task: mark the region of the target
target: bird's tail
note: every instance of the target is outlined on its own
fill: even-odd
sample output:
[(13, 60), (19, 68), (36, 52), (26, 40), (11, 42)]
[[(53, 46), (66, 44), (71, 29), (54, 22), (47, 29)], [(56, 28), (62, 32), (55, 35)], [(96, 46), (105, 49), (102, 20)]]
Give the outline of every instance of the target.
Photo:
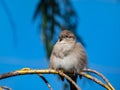
[[(70, 85), (70, 90), (77, 90), (75, 86), (70, 82), (68, 81)], [(73, 81), (76, 82), (77, 82), (77, 75), (74, 75), (70, 76)]]

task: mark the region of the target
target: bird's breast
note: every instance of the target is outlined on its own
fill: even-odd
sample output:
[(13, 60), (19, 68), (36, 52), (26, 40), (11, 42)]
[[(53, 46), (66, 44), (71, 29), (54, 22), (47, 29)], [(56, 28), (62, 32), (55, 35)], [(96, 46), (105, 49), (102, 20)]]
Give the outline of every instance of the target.
[(69, 70), (75, 69), (75, 68), (78, 63), (77, 57), (76, 59), (73, 55), (69, 55), (67, 56), (66, 56), (62, 58), (57, 57), (55, 56), (53, 60), (55, 70), (56, 69), (62, 69), (66, 71), (71, 71)]
[(62, 58), (67, 55), (68, 55), (70, 51), (74, 48), (74, 44), (72, 43), (70, 44), (58, 42), (55, 47), (55, 54), (60, 57)]

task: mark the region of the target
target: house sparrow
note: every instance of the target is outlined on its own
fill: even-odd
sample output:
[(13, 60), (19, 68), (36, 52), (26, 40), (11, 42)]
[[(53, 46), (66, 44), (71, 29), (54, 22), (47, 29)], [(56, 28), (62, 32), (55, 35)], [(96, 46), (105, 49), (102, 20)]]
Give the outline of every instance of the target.
[[(50, 67), (51, 69), (62, 70), (65, 72), (69, 72), (73, 71), (74, 73), (81, 72), (85, 67), (86, 69), (87, 63), (87, 56), (83, 47), (81, 43), (77, 43), (76, 41), (76, 37), (75, 36), (72, 32), (67, 30), (63, 30), (60, 34), (59, 38), (55, 45), (54, 45), (50, 59)], [(73, 74), (74, 75), (69, 75), (76, 83), (77, 77), (77, 75)], [(76, 90), (76, 89), (70, 82), (70, 90)]]

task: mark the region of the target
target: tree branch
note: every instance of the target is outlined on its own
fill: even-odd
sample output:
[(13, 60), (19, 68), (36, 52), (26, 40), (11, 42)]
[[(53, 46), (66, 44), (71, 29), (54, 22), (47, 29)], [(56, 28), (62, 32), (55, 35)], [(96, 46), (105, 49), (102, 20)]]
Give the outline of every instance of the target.
[(86, 72), (82, 72), (79, 74), (97, 83), (108, 90), (114, 90), (110, 88), (109, 87), (109, 86), (105, 84), (96, 78), (90, 75), (85, 73)]
[(10, 90), (12, 89), (6, 86), (0, 86), (0, 90)]
[(42, 79), (46, 84), (48, 86), (49, 90), (53, 90), (51, 86), (44, 76), (42, 74), (38, 74), (39, 77), (42, 78)]
[(11, 72), (3, 74), (0, 74), (0, 80), (3, 79), (15, 76), (29, 74), (59, 74), (59, 75), (64, 77), (68, 80), (75, 86), (77, 90), (81, 90), (80, 89), (76, 83), (68, 76), (61, 71), (52, 70), (52, 69), (38, 70), (32, 70), (29, 68), (23, 68), (23, 69)]
[(116, 90), (114, 88), (106, 77), (101, 73), (96, 71), (97, 70), (87, 69), (82, 70), (86, 72), (91, 72), (96, 74), (102, 78), (108, 85), (111, 89), (112, 90)]
[[(80, 89), (76, 83), (68, 76), (65, 74), (73, 74), (71, 72), (67, 73), (69, 72), (65, 73), (67, 72), (64, 73), (63, 71), (57, 71), (52, 69), (38, 70), (33, 70), (29, 68), (22, 68), (24, 69), (14, 71), (12, 72), (7, 73), (3, 74), (0, 74), (0, 80), (3, 79), (15, 76), (29, 74), (57, 74), (64, 77), (72, 83), (77, 89), (77, 90), (81, 90)], [(75, 73), (83, 76), (97, 83), (108, 90), (115, 90), (108, 80), (100, 73), (94, 70), (90, 69), (86, 69), (82, 72), (78, 73)], [(92, 72), (103, 78), (103, 80), (108, 84), (105, 84), (101, 81), (94, 77), (84, 72)], [(46, 84), (49, 84), (47, 85), (49, 88), (50, 90), (53, 90), (51, 89), (50, 88), (51, 86), (49, 87), (50, 84), (48, 83), (46, 83), (47, 79), (46, 81), (44, 80), (45, 78), (44, 79), (42, 78)]]

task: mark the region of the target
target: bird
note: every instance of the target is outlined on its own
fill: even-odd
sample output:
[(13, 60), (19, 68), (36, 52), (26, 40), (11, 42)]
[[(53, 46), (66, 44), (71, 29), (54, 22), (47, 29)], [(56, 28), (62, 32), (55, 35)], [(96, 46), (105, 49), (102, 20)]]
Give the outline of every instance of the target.
[[(50, 58), (50, 69), (61, 70), (63, 70), (65, 72), (71, 72), (71, 71), (75, 73), (80, 73), (83, 69), (87, 67), (87, 55), (85, 50), (82, 44), (81, 43), (76, 41), (76, 38), (74, 34), (72, 34), (74, 33), (68, 30), (64, 30), (60, 33), (58, 41), (56, 43), (53, 47), (53, 48)], [(71, 79), (75, 81), (76, 83), (77, 81), (77, 79), (78, 75), (76, 74), (72, 74), (74, 75), (67, 75), (71, 77)], [(77, 90), (71, 82), (69, 82), (70, 86), (70, 90)]]

